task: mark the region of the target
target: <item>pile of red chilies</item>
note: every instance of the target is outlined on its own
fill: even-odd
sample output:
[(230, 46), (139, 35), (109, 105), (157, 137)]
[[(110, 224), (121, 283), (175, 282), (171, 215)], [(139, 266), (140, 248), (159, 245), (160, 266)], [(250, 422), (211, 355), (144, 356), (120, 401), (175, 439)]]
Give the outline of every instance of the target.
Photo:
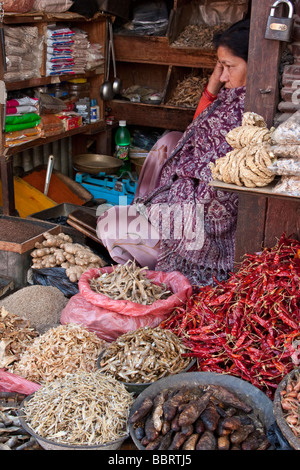
[(237, 376), (252, 383), (272, 398), (279, 383), (288, 372), (298, 365), (300, 358), (300, 244), (297, 240), (287, 238), (284, 233), (274, 248), (264, 249), (260, 254), (246, 254), (239, 270), (231, 275), (227, 281), (213, 286), (202, 287), (199, 293), (194, 295), (185, 306), (177, 308), (167, 320), (159, 326), (169, 329), (182, 338), (183, 342), (191, 351), (185, 355), (196, 357), (198, 370), (225, 373)]

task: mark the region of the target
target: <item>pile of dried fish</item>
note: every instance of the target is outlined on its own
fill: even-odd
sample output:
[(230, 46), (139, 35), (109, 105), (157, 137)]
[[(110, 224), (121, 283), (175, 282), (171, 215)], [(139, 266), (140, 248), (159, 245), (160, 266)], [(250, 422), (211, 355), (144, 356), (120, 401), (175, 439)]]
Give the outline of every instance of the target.
[(179, 82), (174, 91), (172, 97), (166, 104), (170, 106), (178, 106), (185, 107), (196, 108), (198, 104), (208, 79), (207, 77), (202, 77), (191, 75)]
[(103, 294), (114, 300), (129, 300), (133, 302), (145, 305), (150, 305), (160, 299), (165, 299), (173, 293), (168, 290), (166, 284), (156, 284), (146, 277), (145, 271), (149, 268), (145, 267), (139, 269), (134, 262), (129, 261), (123, 265), (120, 264), (115, 267), (111, 273), (104, 273), (97, 277), (93, 278), (90, 282), (90, 286), (92, 290), (98, 293)]
[(187, 25), (184, 29), (179, 35), (177, 39), (170, 46), (181, 47), (190, 47), (206, 49), (214, 49), (213, 40), (214, 34), (223, 32), (231, 25), (223, 22), (223, 24), (212, 26), (204, 25), (206, 24)]
[(128, 421), (133, 425), (136, 437), (147, 450), (175, 450), (179, 449), (188, 450), (265, 450), (270, 446), (263, 425), (247, 403), (223, 386), (210, 384), (206, 386), (191, 387), (183, 386), (178, 388), (164, 389), (154, 397), (146, 396), (137, 409), (132, 411)]
[(156, 328), (145, 327), (121, 335), (117, 340), (110, 344), (104, 352), (100, 362), (101, 372), (114, 377), (117, 379), (126, 383), (148, 383), (159, 379), (167, 375), (179, 373), (190, 364), (192, 358), (182, 357), (183, 353), (187, 352), (186, 348), (182, 345), (181, 341), (175, 334), (168, 330), (164, 330), (158, 327)]
[(80, 372), (76, 374), (71, 374), (63, 379), (58, 379), (41, 387), (25, 405), (22, 411), (27, 425), (38, 435), (51, 441), (63, 444), (80, 446), (85, 445), (95, 445), (104, 444), (126, 436), (126, 431), (129, 413), (132, 404), (133, 398), (123, 385), (111, 377), (107, 377), (97, 372), (92, 373)]
[(95, 333), (89, 331), (80, 325), (74, 324), (68, 324), (53, 328), (37, 338), (33, 342), (22, 354), (19, 361), (14, 364), (12, 372), (35, 383), (44, 383), (55, 379), (64, 377), (68, 374), (81, 370), (91, 372), (96, 370), (97, 359), (99, 355), (107, 345), (105, 341), (98, 338)]
[(15, 393), (0, 393), (0, 450), (26, 450), (24, 449), (36, 450), (41, 449), (35, 438), (29, 435), (23, 428), (20, 422), (17, 412), (21, 402), (25, 397)]
[(4, 307), (0, 307), (0, 368), (5, 368), (20, 358), (20, 355), (25, 349), (39, 334), (35, 329), (30, 327), (30, 322), (27, 320), (16, 315), (9, 313)]

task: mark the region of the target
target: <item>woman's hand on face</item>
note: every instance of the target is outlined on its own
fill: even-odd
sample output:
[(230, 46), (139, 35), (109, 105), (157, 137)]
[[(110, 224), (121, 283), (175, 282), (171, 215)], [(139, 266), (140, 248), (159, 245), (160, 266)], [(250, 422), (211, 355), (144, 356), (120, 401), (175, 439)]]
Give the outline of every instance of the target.
[(207, 87), (207, 90), (212, 94), (216, 96), (224, 84), (220, 79), (223, 72), (223, 66), (218, 60), (215, 66), (212, 74), (209, 79)]

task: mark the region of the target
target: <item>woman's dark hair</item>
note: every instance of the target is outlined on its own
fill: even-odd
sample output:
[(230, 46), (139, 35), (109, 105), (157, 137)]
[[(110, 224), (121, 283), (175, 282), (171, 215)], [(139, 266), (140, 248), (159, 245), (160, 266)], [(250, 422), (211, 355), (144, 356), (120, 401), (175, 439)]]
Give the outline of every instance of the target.
[(228, 29), (221, 33), (217, 33), (214, 37), (213, 42), (217, 50), (221, 46), (226, 47), (232, 51), (236, 56), (242, 58), (247, 62), (248, 58), (249, 39), (250, 23), (250, 19), (244, 19), (230, 26)]

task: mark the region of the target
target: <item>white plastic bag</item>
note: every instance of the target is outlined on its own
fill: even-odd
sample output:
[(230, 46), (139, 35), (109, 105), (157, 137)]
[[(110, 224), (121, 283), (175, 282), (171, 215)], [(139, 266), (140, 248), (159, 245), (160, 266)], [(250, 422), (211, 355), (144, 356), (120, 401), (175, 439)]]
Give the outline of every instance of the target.
[(276, 128), (272, 135), (272, 141), (278, 144), (294, 144), (299, 145), (300, 141), (300, 110), (298, 110), (289, 118), (281, 124)]
[(68, 10), (73, 4), (73, 1), (69, 0), (34, 0), (33, 6), (33, 10), (35, 11), (52, 12), (64, 12)]

